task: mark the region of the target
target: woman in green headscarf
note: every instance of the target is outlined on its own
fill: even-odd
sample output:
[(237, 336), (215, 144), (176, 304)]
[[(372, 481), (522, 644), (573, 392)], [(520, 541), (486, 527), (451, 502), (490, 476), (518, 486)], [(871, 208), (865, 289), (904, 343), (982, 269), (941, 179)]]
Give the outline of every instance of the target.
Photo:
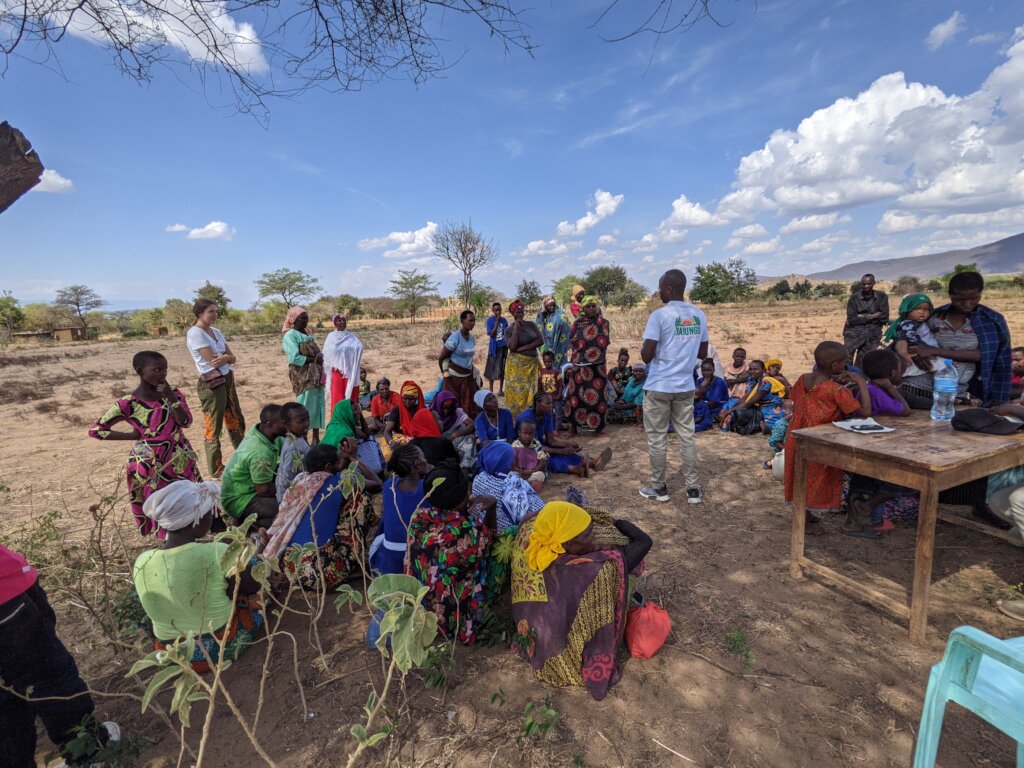
[(331, 419), (326, 429), (322, 442), (340, 449), (340, 442), (346, 437), (354, 439), (358, 444), (357, 455), (374, 473), (382, 472), (385, 463), (381, 449), (377, 442), (369, 438), (368, 429), (360, 411), (357, 419), (358, 402), (350, 399), (337, 400), (334, 407)]
[(916, 360), (910, 355), (909, 347), (921, 345), (935, 347), (939, 346), (927, 322), (934, 308), (929, 296), (922, 293), (915, 293), (904, 297), (900, 304), (898, 318), (890, 323), (884, 337), (884, 342), (894, 342), (893, 348), (907, 364), (903, 376), (912, 376), (930, 373), (931, 369), (928, 360)]
[(598, 296), (588, 295), (582, 299), (583, 311), (574, 322), (570, 338), (570, 352), (573, 369), (568, 375), (568, 412), (574, 433), (580, 428), (594, 431), (598, 436), (602, 433), (606, 423), (607, 404), (605, 390), (607, 383), (606, 352), (610, 342), (610, 325), (600, 312)]

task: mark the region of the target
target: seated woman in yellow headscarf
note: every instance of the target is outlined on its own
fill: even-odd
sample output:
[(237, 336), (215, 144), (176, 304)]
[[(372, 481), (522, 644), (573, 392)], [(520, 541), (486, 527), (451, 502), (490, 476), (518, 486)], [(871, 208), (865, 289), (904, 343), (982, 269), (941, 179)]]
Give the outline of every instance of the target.
[(617, 655), (623, 641), (629, 595), (628, 574), (639, 566), (652, 544), (650, 537), (627, 520), (608, 520), (599, 513), (592, 514), (570, 502), (552, 502), (521, 524), (512, 558), (512, 608), (518, 632), (514, 641), (517, 654), (530, 662), (538, 679), (557, 686), (584, 685), (593, 698), (600, 701), (619, 678)]

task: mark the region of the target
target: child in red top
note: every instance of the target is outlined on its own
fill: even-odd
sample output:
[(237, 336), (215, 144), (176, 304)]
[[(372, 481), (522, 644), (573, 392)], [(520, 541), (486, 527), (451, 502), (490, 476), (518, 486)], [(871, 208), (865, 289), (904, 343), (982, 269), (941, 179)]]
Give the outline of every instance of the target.
[(547, 351), (542, 354), (543, 366), (539, 371), (539, 392), (547, 394), (551, 397), (553, 408), (552, 412), (556, 431), (560, 431), (562, 427), (563, 415), (563, 381), (561, 373), (554, 366), (554, 356), (552, 352)]
[[(785, 445), (785, 499), (792, 502), (795, 464), (793, 432), (799, 429), (827, 424), (845, 417), (869, 417), (872, 411), (868, 382), (861, 376), (846, 370), (848, 355), (842, 343), (830, 341), (820, 343), (815, 350), (815, 370), (800, 377), (792, 387), (793, 412)], [(807, 466), (806, 505), (808, 511), (834, 510), (840, 508), (843, 473), (841, 469), (810, 462)], [(809, 514), (807, 533), (822, 533), (810, 524), (818, 521)], [(849, 385), (855, 385), (857, 395), (850, 391)]]
[(370, 405), (371, 418), (368, 425), (370, 433), (376, 433), (382, 430), (387, 419), (392, 410), (397, 404), (398, 399), (390, 389), (390, 382), (386, 377), (382, 377), (376, 384), (377, 393), (372, 397)]

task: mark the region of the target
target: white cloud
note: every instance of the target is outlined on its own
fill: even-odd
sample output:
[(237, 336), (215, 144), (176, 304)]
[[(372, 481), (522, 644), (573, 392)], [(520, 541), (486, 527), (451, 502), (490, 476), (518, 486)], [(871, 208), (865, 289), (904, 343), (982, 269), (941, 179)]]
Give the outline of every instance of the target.
[(847, 215), (841, 215), (834, 213), (812, 215), (794, 218), (780, 228), (780, 234), (785, 235), (797, 232), (814, 231), (828, 229), (838, 224), (846, 224), (852, 221), (851, 217)]
[(60, 194), (66, 194), (74, 191), (74, 186), (72, 181), (64, 177), (56, 171), (51, 169), (45, 169), (42, 174), (39, 183), (30, 191), (34, 192)]
[(936, 214), (922, 216), (910, 212), (891, 210), (884, 213), (878, 225), (878, 231), (882, 234), (895, 234), (924, 229), (947, 229), (989, 227), (1024, 227), (1024, 205), (991, 212)]
[(739, 239), (750, 239), (764, 237), (769, 234), (768, 230), (760, 223), (753, 223), (739, 228), (733, 231), (731, 237)]
[(844, 239), (834, 234), (829, 234), (803, 244), (799, 248), (800, 251), (806, 253), (826, 253), (831, 252), (835, 245)]
[(965, 16), (956, 10), (949, 18), (933, 27), (929, 33), (925, 40), (926, 45), (929, 50), (934, 52), (955, 38), (962, 30), (965, 24)]
[(658, 236), (652, 233), (642, 235), (642, 238), (634, 244), (633, 251), (635, 253), (648, 253), (656, 251), (658, 249), (660, 242)]
[(993, 43), (999, 41), (1001, 36), (995, 33), (986, 33), (973, 36), (968, 40), (968, 45), (973, 45)]
[(610, 234), (601, 235), (598, 239), (598, 244), (602, 246), (609, 246), (617, 244), (617, 236), (618, 232), (617, 229), (614, 233)]
[[(359, 240), (357, 246), (362, 252), (387, 248), (382, 254), (382, 258), (404, 258), (425, 257), (433, 254), (433, 247), (432, 238), (438, 226), (435, 222), (428, 221), (425, 226), (418, 229), (409, 231), (394, 231), (384, 236)], [(396, 246), (391, 248), (387, 246)]]
[(659, 229), (663, 230), (684, 227), (709, 227), (720, 226), (726, 223), (725, 219), (708, 211), (699, 203), (690, 201), (684, 193), (672, 202), (672, 213), (661, 224)]
[(608, 252), (599, 248), (598, 249), (594, 249), (579, 258), (580, 261), (605, 261), (609, 260), (609, 256)]
[(55, 23), (59, 26), (66, 21), (71, 34), (101, 44), (109, 35), (109, 27), (122, 39), (128, 38), (137, 41), (137, 48), (154, 47), (158, 50), (166, 46), (178, 49), (194, 61), (211, 62), (211, 49), (230, 65), (250, 74), (262, 74), (270, 69), (262, 51), (263, 44), (252, 24), (238, 21), (228, 13), (227, 2), (190, 3), (185, 0), (164, 0), (146, 8), (156, 8), (158, 13), (140, 13), (135, 6), (128, 6), (113, 0), (97, 0), (97, 7), (104, 10), (102, 27), (91, 15), (76, 13), (69, 19), (62, 19), (60, 14), (55, 15)]
[(745, 255), (757, 255), (772, 254), (778, 252), (781, 248), (781, 242), (779, 236), (766, 241), (759, 241), (748, 244), (741, 252)]
[(236, 229), (223, 221), (215, 220), (200, 228), (194, 228), (189, 230), (186, 239), (193, 240), (218, 240), (229, 241), (233, 239), (236, 233)]
[[(992, 70), (976, 90), (961, 95), (947, 94), (934, 85), (909, 82), (901, 72), (883, 75), (856, 96), (841, 98), (803, 119), (794, 129), (776, 129), (761, 148), (740, 159), (732, 191), (721, 199), (712, 216), (724, 221), (749, 220), (761, 212), (772, 211), (789, 217), (779, 234), (818, 230), (848, 223), (843, 211), (881, 202), (884, 213), (877, 229), (884, 234), (934, 227), (999, 230), (1018, 225), (1024, 200), (1024, 83), (1024, 27), (1018, 27), (1002, 53), (1006, 59)], [(684, 200), (679, 214), (698, 221), (708, 219)]]
[(614, 195), (602, 189), (597, 189), (592, 198), (586, 214), (577, 220), (574, 224), (564, 220), (558, 224), (556, 232), (559, 237), (569, 237), (582, 235), (599, 223), (616, 212), (624, 200), (624, 194)]
[(582, 241), (571, 241), (565, 242), (554, 239), (549, 240), (536, 240), (529, 242), (523, 251), (523, 255), (532, 256), (557, 256), (565, 254), (572, 250), (576, 250), (582, 245)]
[(165, 227), (165, 232), (174, 233), (187, 232), (186, 239), (193, 240), (216, 240), (231, 241), (237, 233), (236, 229), (225, 222), (219, 220), (215, 220), (202, 227), (193, 228), (181, 223), (176, 223)]

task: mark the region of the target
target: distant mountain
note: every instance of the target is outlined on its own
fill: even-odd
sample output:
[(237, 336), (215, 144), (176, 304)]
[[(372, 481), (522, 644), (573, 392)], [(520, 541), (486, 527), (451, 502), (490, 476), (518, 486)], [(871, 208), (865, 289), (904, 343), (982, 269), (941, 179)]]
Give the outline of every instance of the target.
[(845, 265), (834, 270), (810, 274), (811, 279), (827, 281), (851, 281), (859, 278), (866, 273), (872, 273), (879, 280), (889, 280), (908, 275), (924, 278), (934, 277), (951, 271), (957, 263), (976, 263), (983, 273), (1016, 273), (1024, 271), (1024, 232), (1008, 238), (967, 250), (955, 250), (936, 254), (872, 261), (863, 261)]

